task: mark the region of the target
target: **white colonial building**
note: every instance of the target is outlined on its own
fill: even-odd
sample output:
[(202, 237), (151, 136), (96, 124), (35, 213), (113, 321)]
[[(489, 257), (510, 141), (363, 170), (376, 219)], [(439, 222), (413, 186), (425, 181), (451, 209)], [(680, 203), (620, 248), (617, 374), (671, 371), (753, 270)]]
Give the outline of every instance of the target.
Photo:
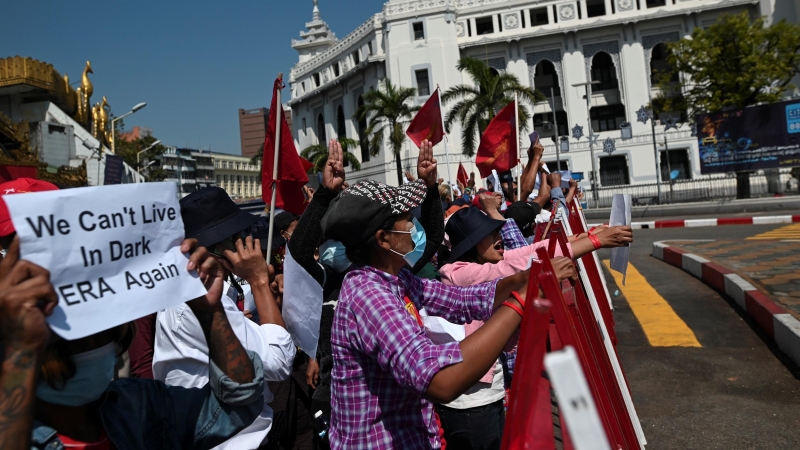
[[(355, 139), (367, 125), (351, 118), (364, 93), (378, 87), (379, 79), (387, 77), (396, 84), (418, 88), (417, 104), (422, 104), (438, 84), (443, 90), (472, 80), (455, 69), (459, 58), (467, 56), (487, 61), (495, 70), (508, 72), (543, 92), (549, 100), (536, 106), (533, 124), (543, 137), (554, 137), (557, 122), (558, 136), (569, 136), (569, 151), (562, 154), (562, 167), (587, 175), (583, 185), (588, 188), (594, 155), (600, 186), (656, 182), (656, 151), (665, 165), (663, 116), (656, 121), (654, 146), (651, 124), (638, 121), (636, 112), (656, 93), (650, 75), (665, 63), (665, 44), (690, 35), (695, 28), (709, 26), (721, 15), (748, 11), (754, 16), (766, 16), (769, 23), (785, 18), (791, 22), (800, 22), (800, 8), (794, 0), (389, 0), (382, 9), (343, 39), (337, 39), (323, 20), (314, 0), (313, 20), (292, 44), (300, 56), (290, 75), (293, 131), (298, 150), (340, 135)], [(700, 178), (697, 144), (689, 123), (667, 131), (671, 169), (680, 171), (680, 178)], [(353, 181), (369, 178), (393, 184), (397, 183), (392, 154), (384, 148), (378, 156), (370, 158), (366, 151), (354, 150), (362, 165), (362, 170), (347, 175)], [(459, 123), (451, 131), (451, 174), (445, 177), (445, 143), (435, 147), (442, 177), (454, 179), (459, 160), (470, 171), (476, 171), (471, 160), (461, 155)], [(418, 149), (409, 141), (403, 154), (405, 168), (412, 168)], [(547, 138), (545, 161), (555, 168), (555, 145)], [(589, 119), (599, 138), (592, 153), (587, 137)], [(582, 83), (596, 81), (588, 108)], [(631, 124), (633, 138), (623, 141), (621, 128), (626, 121)], [(610, 138), (616, 146), (612, 153), (604, 151), (603, 142)], [(572, 130), (577, 127), (584, 137), (576, 139)], [(521, 144), (527, 148), (527, 136)]]

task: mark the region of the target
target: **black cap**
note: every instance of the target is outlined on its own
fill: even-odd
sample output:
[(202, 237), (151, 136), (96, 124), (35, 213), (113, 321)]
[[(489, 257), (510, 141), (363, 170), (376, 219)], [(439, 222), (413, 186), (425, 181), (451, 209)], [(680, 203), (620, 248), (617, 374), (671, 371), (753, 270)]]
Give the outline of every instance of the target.
[(395, 187), (374, 181), (368, 180), (356, 184), (350, 187), (337, 196), (331, 203), (321, 223), (323, 234), (326, 240), (331, 239), (340, 241), (347, 247), (354, 246), (367, 240), (385, 223), (392, 217), (408, 212), (421, 205), (427, 195), (427, 189), (423, 181), (419, 180), (399, 187)]
[(285, 230), (292, 222), (299, 219), (299, 216), (287, 211), (284, 211), (275, 215), (273, 229), (273, 248), (278, 248), (286, 245), (286, 241), (281, 232)]
[(451, 216), (446, 226), (446, 232), (449, 238), (452, 248), (448, 262), (451, 263), (456, 261), (465, 253), (475, 246), (483, 239), (487, 236), (505, 225), (506, 221), (491, 219), (477, 208), (471, 207), (459, 210)]
[(535, 222), (536, 217), (541, 213), (542, 208), (538, 203), (532, 202), (528, 202), (518, 201), (509, 206), (504, 215), (506, 219), (514, 219), (517, 225), (523, 233), (529, 230)]
[(186, 238), (196, 238), (200, 246), (209, 247), (249, 228), (258, 221), (258, 217), (243, 211), (233, 202), (225, 191), (218, 187), (208, 187), (192, 193), (180, 200), (181, 212)]

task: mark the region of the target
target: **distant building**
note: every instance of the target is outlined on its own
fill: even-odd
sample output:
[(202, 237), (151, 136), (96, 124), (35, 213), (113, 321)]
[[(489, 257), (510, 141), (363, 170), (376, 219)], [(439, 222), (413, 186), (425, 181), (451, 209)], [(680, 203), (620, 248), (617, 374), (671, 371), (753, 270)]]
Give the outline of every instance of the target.
[(131, 131), (121, 133), (118, 135), (118, 139), (130, 142), (136, 140), (146, 137), (152, 136), (153, 131), (151, 128), (138, 126), (134, 126)]
[(166, 177), (164, 181), (177, 183), (179, 190), (179, 197), (182, 198), (189, 194), (198, 190), (197, 169), (197, 163), (193, 155), (196, 151), (189, 149), (182, 149), (174, 147), (167, 147), (163, 154), (157, 157), (160, 161), (160, 166), (166, 173)]
[[(536, 105), (527, 126), (539, 132), (545, 146), (544, 162), (556, 167), (555, 136), (568, 137), (569, 152), (561, 153), (562, 168), (587, 174), (583, 186), (588, 187), (593, 164), (598, 168), (600, 187), (669, 181), (669, 166), (678, 171), (680, 179), (701, 178), (698, 144), (688, 123), (672, 131), (664, 125), (669, 113), (656, 118), (655, 132), (659, 137), (654, 145), (652, 123), (638, 122), (637, 112), (659, 93), (655, 74), (667, 64), (667, 45), (714, 23), (721, 15), (748, 11), (752, 17), (765, 16), (767, 25), (784, 18), (791, 23), (800, 21), (798, 0), (387, 0), (383, 8), (343, 38), (337, 39), (323, 19), (315, 1), (312, 20), (292, 43), (299, 57), (288, 78), (294, 119), (293, 134), (298, 150), (339, 136), (361, 141), (360, 147), (350, 149), (361, 162), (361, 171), (347, 170), (349, 183), (369, 179), (398, 184), (393, 154), (385, 141), (377, 155), (370, 155), (364, 134), (369, 122), (352, 119), (354, 112), (364, 101), (363, 94), (379, 88), (379, 79), (388, 78), (397, 86), (416, 88), (413, 106), (421, 106), (439, 85), (442, 90), (473, 82), (470, 76), (457, 70), (459, 58), (469, 57), (485, 61), (495, 73), (513, 74), (521, 83), (544, 93), (548, 100)], [(460, 122), (450, 129), (450, 175), (445, 163), (445, 144), (435, 147), (441, 177), (454, 180), (459, 161), (471, 172), (477, 172), (473, 159), (462, 155)], [(419, 152), (414, 144), (407, 142), (400, 153), (404, 170), (413, 170)], [(587, 109), (585, 82), (597, 82), (590, 99), (591, 109)], [(587, 139), (590, 125), (600, 141), (591, 149)], [(632, 139), (622, 141), (623, 129), (630, 131)], [(658, 153), (661, 174), (657, 174), (654, 153)], [(664, 134), (669, 137), (669, 151), (663, 149)], [(453, 107), (451, 103), (444, 106), (445, 114)], [(617, 144), (604, 147), (604, 140)]]
[(262, 194), (260, 165), (251, 163), (251, 158), (244, 156), (233, 155), (220, 153), (211, 153), (213, 160), (215, 178), (216, 184), (224, 189), (232, 199), (239, 199), (260, 198)]
[(258, 108), (249, 110), (239, 109), (239, 119), (241, 146), (241, 155), (250, 158), (260, 154), (263, 150), (264, 139), (265, 139), (267, 123), (269, 115), (269, 109), (265, 108)]

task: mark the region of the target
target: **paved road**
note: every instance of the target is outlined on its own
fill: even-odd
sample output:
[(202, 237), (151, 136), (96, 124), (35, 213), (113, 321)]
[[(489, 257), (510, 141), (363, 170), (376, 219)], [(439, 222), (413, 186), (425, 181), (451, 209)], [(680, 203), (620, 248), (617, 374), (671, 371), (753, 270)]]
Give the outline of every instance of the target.
[[(630, 303), (623, 293), (613, 299), (616, 310), (618, 349), (633, 395), (639, 416), (649, 442), (647, 449), (800, 449), (800, 369), (784, 356), (753, 323), (734, 308), (732, 301), (723, 298), (705, 284), (680, 270), (650, 257), (652, 242), (673, 239), (743, 239), (778, 228), (775, 224), (762, 226), (734, 226), (681, 229), (637, 230), (630, 263), (655, 292), (632, 288), (630, 272), (628, 287), (624, 288), (631, 298)], [(648, 322), (646, 303), (661, 295), (672, 311), (658, 312), (671, 320), (685, 323), (685, 328), (675, 325), (677, 332), (697, 338), (683, 343), (673, 336), (663, 340), (653, 338), (664, 330), (653, 329), (652, 320)], [(607, 273), (610, 293), (618, 289), (613, 277)], [(671, 340), (683, 347), (669, 347)], [(601, 258), (608, 259), (608, 253), (601, 253)]]

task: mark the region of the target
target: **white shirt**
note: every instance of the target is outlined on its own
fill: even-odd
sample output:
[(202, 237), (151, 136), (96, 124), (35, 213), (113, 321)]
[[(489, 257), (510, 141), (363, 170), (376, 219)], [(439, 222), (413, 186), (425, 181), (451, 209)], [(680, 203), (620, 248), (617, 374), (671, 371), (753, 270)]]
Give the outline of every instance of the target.
[[(262, 359), (265, 379), (264, 392), (264, 402), (261, 414), (254, 422), (236, 435), (216, 448), (225, 450), (252, 449), (257, 448), (265, 441), (272, 424), (273, 412), (269, 405), (273, 397), (267, 386), (266, 381), (279, 381), (287, 379), (291, 373), (296, 349), (288, 332), (282, 327), (272, 324), (260, 325), (246, 318), (236, 305), (237, 294), (235, 289), (226, 281), (226, 294), (222, 298), (223, 305), (232, 329), (245, 348), (258, 354)], [(154, 377), (168, 385), (190, 388), (204, 387), (209, 382), (209, 351), (200, 323), (186, 303), (166, 309), (158, 313), (153, 363)]]

